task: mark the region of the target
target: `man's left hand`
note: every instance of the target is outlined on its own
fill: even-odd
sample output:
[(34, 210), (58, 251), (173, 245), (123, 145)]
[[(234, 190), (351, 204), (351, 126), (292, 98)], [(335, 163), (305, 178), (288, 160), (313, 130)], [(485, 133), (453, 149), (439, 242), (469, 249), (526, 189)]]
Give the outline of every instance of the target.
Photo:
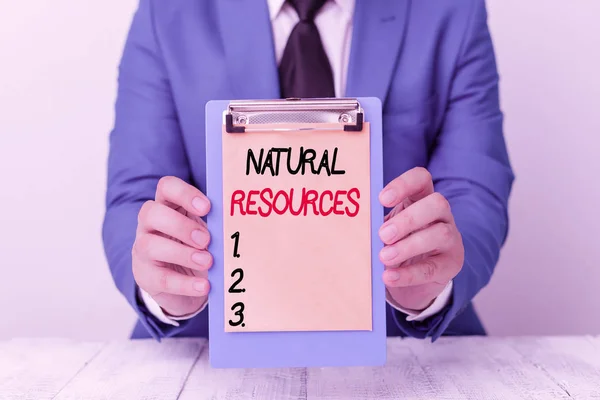
[(402, 308), (418, 312), (427, 308), (461, 270), (464, 260), (464, 249), (461, 235), (457, 228), (447, 199), (441, 194), (434, 191), (431, 174), (425, 168), (414, 168), (401, 175), (386, 186), (381, 193), (379, 198), (382, 205), (392, 209), (378, 233), (385, 246), (380, 253), (380, 258), (386, 268), (383, 276), (383, 280), (393, 300)]

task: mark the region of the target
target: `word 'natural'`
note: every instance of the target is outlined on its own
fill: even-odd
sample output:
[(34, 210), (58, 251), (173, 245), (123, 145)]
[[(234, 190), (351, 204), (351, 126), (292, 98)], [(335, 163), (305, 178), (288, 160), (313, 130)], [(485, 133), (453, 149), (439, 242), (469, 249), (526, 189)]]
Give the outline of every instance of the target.
[(312, 149), (304, 149), (304, 147), (300, 147), (297, 163), (292, 161), (292, 147), (287, 148), (272, 148), (265, 154), (265, 149), (261, 147), (258, 160), (252, 149), (248, 149), (246, 167), (246, 175), (250, 175), (251, 167), (256, 174), (263, 175), (267, 172), (274, 176), (278, 176), (281, 170), (282, 158), (282, 154), (285, 159), (284, 165), (290, 175), (294, 175), (298, 174), (305, 175), (307, 172), (307, 166), (310, 167), (308, 172), (318, 176), (324, 171), (328, 176), (345, 174), (345, 170), (337, 170), (336, 166), (338, 151), (338, 147), (334, 148), (333, 154), (330, 161), (329, 151), (325, 149), (317, 165), (317, 152)]

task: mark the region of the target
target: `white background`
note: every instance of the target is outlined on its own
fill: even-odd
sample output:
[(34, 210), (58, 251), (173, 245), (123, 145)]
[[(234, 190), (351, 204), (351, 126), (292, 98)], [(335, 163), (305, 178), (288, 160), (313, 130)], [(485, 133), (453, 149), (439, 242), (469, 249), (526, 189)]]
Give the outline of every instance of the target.
[[(136, 0), (77, 1), (73, 0), (0, 1), (0, 339), (21, 336), (59, 336), (89, 339), (126, 337), (133, 325), (134, 314), (114, 287), (104, 257), (101, 240), (108, 134), (112, 125), (117, 65)], [(476, 300), (486, 326), (492, 334), (561, 334), (600, 333), (600, 246), (598, 239), (600, 192), (598, 187), (600, 136), (600, 23), (600, 3), (594, 0), (558, 1), (489, 0), (490, 22), (496, 45), (502, 79), (502, 103), (506, 116), (506, 135), (517, 177), (511, 202), (511, 233), (493, 282)]]

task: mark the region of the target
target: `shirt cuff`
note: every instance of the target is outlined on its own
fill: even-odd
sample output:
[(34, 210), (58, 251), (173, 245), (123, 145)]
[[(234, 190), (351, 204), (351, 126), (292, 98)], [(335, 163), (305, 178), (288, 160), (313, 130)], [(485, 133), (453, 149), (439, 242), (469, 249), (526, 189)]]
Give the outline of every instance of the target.
[(386, 291), (386, 297), (388, 304), (395, 309), (407, 315), (406, 321), (410, 322), (415, 321), (420, 322), (442, 311), (449, 303), (451, 297), (453, 286), (453, 281), (450, 281), (439, 295), (429, 307), (420, 312), (416, 312), (412, 310), (405, 309), (399, 306), (392, 298), (388, 291)]
[(186, 315), (178, 317), (168, 316), (156, 301), (146, 292), (139, 287), (140, 297), (149, 312), (157, 319), (161, 322), (172, 326), (179, 327), (179, 321), (184, 321), (193, 318), (204, 310), (208, 302), (206, 301), (199, 310), (191, 314)]

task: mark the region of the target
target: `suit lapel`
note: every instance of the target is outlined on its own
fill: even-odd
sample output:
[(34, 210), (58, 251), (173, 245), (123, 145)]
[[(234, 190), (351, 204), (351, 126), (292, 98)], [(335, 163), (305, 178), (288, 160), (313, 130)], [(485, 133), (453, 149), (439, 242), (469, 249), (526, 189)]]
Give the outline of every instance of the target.
[(346, 92), (346, 96), (350, 97), (371, 96), (379, 98), (383, 102), (385, 101), (405, 35), (408, 15), (411, 0), (356, 0), (353, 28), (353, 35), (349, 65)]
[(218, 18), (232, 92), (235, 99), (255, 99), (278, 98), (279, 94), (278, 72), (275, 59), (271, 25), (266, 0), (215, 0), (218, 10)]

